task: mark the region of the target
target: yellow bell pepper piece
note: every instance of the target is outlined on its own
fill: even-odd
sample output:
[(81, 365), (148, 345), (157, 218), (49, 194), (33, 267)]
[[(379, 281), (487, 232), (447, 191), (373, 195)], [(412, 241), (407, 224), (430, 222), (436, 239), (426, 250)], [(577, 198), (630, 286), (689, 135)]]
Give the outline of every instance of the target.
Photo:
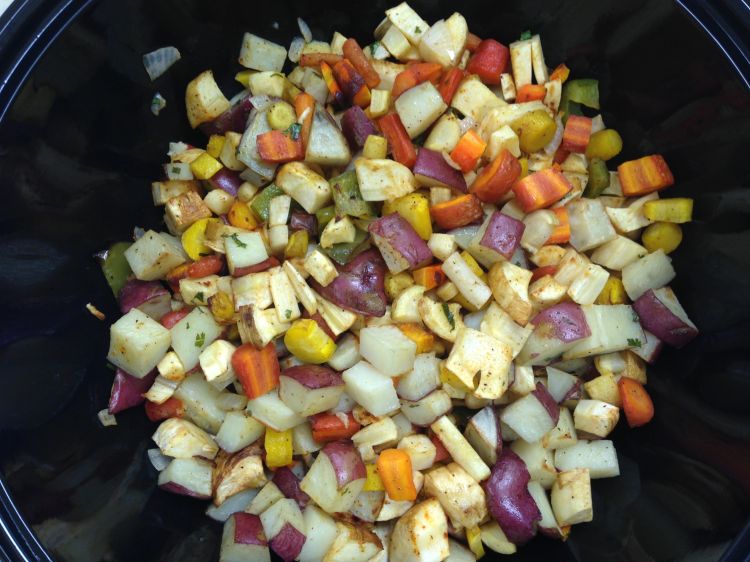
[(195, 178), (201, 180), (206, 180), (210, 178), (223, 167), (219, 161), (208, 153), (204, 152), (190, 163), (190, 168)]
[(249, 70), (239, 71), (235, 76), (235, 80), (241, 84), (245, 89), (249, 89), (249, 79), (253, 72)]
[(661, 249), (667, 254), (675, 251), (682, 241), (683, 235), (681, 227), (677, 224), (669, 222), (657, 222), (647, 227), (642, 234), (642, 243), (650, 253)]
[(422, 239), (427, 240), (432, 236), (432, 225), (429, 207), (430, 207), (429, 201), (427, 197), (418, 193), (413, 193), (393, 200), (388, 201), (383, 205), (382, 214), (385, 215), (396, 212), (404, 218), (414, 229)]
[(292, 233), (289, 237), (284, 253), (286, 259), (295, 258), (304, 258), (307, 252), (309, 241), (309, 233), (305, 230), (299, 230)]
[(606, 282), (604, 287), (596, 299), (596, 304), (608, 305), (625, 304), (629, 301), (628, 300), (622, 281), (618, 278), (610, 276)]
[(681, 224), (692, 221), (693, 199), (689, 198), (671, 198), (669, 199), (659, 199), (645, 203), (643, 210), (644, 214), (648, 220)]
[(385, 489), (382, 481), (377, 471), (377, 468), (375, 464), (365, 464), (366, 472), (366, 478), (364, 486), (363, 491), (384, 491)]
[(384, 284), (385, 291), (388, 298), (391, 300), (395, 299), (398, 294), (405, 289), (414, 285), (415, 283), (411, 275), (405, 272), (402, 272), (397, 274), (386, 273)]
[(528, 158), (524, 157), (518, 160), (521, 167), (521, 172), (519, 176), (519, 180), (520, 179), (527, 176), (529, 172)]
[(460, 255), (464, 260), (474, 274), (481, 278), (484, 278), (485, 273), (479, 264), (475, 259), (468, 251), (465, 250), (460, 253)]
[(336, 344), (322, 329), (315, 320), (309, 319), (302, 319), (294, 322), (285, 335), (284, 342), (288, 350), (295, 356), (302, 361), (306, 363), (320, 364), (328, 361), (336, 349)]
[(397, 326), (402, 332), (405, 335), (415, 343), (417, 347), (416, 352), (418, 354), (427, 353), (433, 350), (434, 342), (434, 338), (433, 334), (425, 330), (417, 324), (411, 323), (404, 323), (402, 324), (397, 324)]
[(610, 129), (604, 129), (591, 135), (589, 142), (586, 149), (586, 154), (587, 158), (598, 158), (606, 161), (616, 156), (621, 152), (623, 144), (622, 138), (616, 130)]
[(188, 227), (183, 233), (181, 237), (181, 242), (184, 249), (187, 254), (192, 260), (197, 261), (204, 255), (212, 252), (211, 248), (205, 245), (205, 235), (207, 227), (211, 221), (216, 221), (219, 219), (208, 218), (204, 218), (198, 220)]
[(466, 537), (468, 545), (470, 549), (477, 559), (482, 558), (485, 554), (483, 544), (481, 538), (481, 532), (479, 526), (468, 528), (466, 530)]
[(363, 157), (370, 159), (384, 159), (387, 155), (387, 142), (384, 137), (376, 135), (368, 135), (363, 148)]
[(266, 453), (266, 465), (270, 468), (276, 468), (290, 465), (293, 460), (293, 450), (292, 437), (293, 433), (291, 429), (283, 431), (277, 431), (267, 426), (265, 433), (264, 446)]
[(224, 145), (225, 141), (225, 137), (221, 135), (211, 135), (207, 144), (206, 152), (214, 158), (218, 159), (220, 155)]
[(445, 366), (444, 362), (440, 362), (439, 375), (441, 383), (449, 385), (459, 390), (466, 392), (471, 392), (473, 389), (464, 384), (462, 380)]
[(234, 302), (232, 296), (224, 292), (220, 291), (213, 296), (209, 298), (209, 308), (216, 321), (221, 324), (228, 324), (233, 322), (235, 310), (234, 309)]
[(251, 210), (248, 204), (238, 199), (232, 205), (227, 214), (227, 219), (232, 226), (248, 230), (252, 230), (258, 227), (258, 223)]

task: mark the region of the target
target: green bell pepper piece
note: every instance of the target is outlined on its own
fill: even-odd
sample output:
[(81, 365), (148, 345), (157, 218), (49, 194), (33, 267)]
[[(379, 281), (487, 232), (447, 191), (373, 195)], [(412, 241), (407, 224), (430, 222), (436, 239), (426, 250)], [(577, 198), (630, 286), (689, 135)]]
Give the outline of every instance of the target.
[(97, 255), (103, 274), (115, 297), (118, 297), (120, 291), (132, 273), (132, 271), (125, 257), (125, 251), (131, 246), (131, 242), (116, 242), (109, 249)]
[(588, 180), (584, 191), (583, 196), (589, 198), (596, 198), (609, 187), (610, 181), (610, 175), (604, 160), (597, 158), (593, 158), (589, 161), (588, 172)]
[(322, 233), (325, 227), (336, 215), (336, 209), (333, 205), (319, 209), (315, 214), (317, 220), (318, 230), (318, 236)]
[(250, 205), (255, 214), (263, 221), (267, 221), (269, 216), (269, 207), (271, 199), (284, 194), (283, 190), (274, 184), (270, 184), (257, 195), (255, 196)]
[(320, 248), (323, 252), (340, 265), (346, 265), (360, 253), (369, 247), (369, 237), (367, 233), (357, 228), (355, 235), (354, 242), (335, 244), (329, 248)]
[(373, 207), (370, 203), (363, 200), (358, 184), (355, 170), (351, 170), (334, 178), (329, 181), (332, 189), (333, 198), (337, 215), (341, 216), (346, 215), (359, 218), (371, 217), (375, 215), (375, 211)]

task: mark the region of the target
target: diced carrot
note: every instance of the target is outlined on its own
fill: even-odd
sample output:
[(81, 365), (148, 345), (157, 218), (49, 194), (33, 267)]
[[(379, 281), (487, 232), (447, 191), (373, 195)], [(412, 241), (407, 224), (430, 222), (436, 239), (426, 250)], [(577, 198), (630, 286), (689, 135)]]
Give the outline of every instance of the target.
[(470, 188), (470, 192), (476, 195), (481, 201), (489, 203), (495, 203), (500, 201), (511, 188), (521, 175), (521, 165), (518, 160), (507, 149), (503, 149), (497, 157), (481, 171), (475, 179)]
[(397, 113), (390, 113), (378, 119), (378, 124), (391, 149), (394, 160), (410, 168), (414, 166), (417, 157), (416, 150)]
[(565, 63), (562, 63), (556, 67), (550, 75), (549, 78), (550, 81), (555, 80), (560, 80), (562, 84), (569, 78), (570, 70)]
[(360, 430), (361, 426), (353, 416), (351, 412), (344, 415), (339, 415), (328, 413), (322, 413), (316, 414), (310, 417), (310, 423), (313, 439), (320, 443), (324, 443), (349, 438)]
[(565, 161), (568, 157), (570, 153), (564, 149), (560, 146), (556, 151), (553, 158), (553, 162), (556, 164), (560, 164)]
[(165, 278), (170, 287), (175, 293), (179, 292), (179, 281), (188, 277), (188, 273), (189, 265), (187, 262), (176, 267), (168, 272)]
[(484, 152), (486, 144), (476, 131), (470, 129), (460, 138), (450, 155), (452, 160), (460, 166), (462, 172), (466, 173), (470, 171), (474, 168)]
[(654, 413), (654, 405), (649, 395), (642, 384), (634, 379), (622, 376), (618, 382), (618, 387), (623, 408), (628, 425), (632, 428), (644, 425), (653, 419)]
[(558, 207), (551, 210), (558, 216), (559, 224), (554, 229), (545, 244), (563, 244), (569, 242), (570, 238), (570, 228), (568, 211), (566, 207)]
[(411, 459), (408, 453), (402, 449), (386, 449), (379, 454), (376, 465), (378, 473), (382, 481), (387, 494), (393, 501), (412, 501), (416, 499), (417, 495), (417, 491), (413, 481), (413, 476)]
[(521, 208), (524, 212), (529, 213), (535, 210), (548, 207), (558, 201), (571, 190), (572, 186), (557, 168), (547, 168), (531, 174), (517, 181), (512, 189)]
[(344, 93), (339, 85), (335, 80), (331, 66), (324, 61), (320, 62), (320, 68), (324, 81), (326, 84), (329, 91), (333, 97), (335, 102), (340, 106), (344, 106), (346, 99)]
[(436, 455), (434, 461), (436, 463), (451, 459), (451, 455), (450, 454), (438, 436), (430, 431), (429, 437), (432, 442), (436, 448)]
[(352, 104), (358, 106), (362, 108), (368, 108), (370, 104), (371, 100), (371, 91), (367, 85), (363, 85), (357, 93), (352, 99)]
[(439, 204), (435, 205), (430, 208), (430, 214), (437, 225), (444, 230), (449, 230), (470, 224), (481, 220), (483, 213), (483, 209), (480, 201), (474, 194), (467, 194)]
[(401, 323), (396, 325), (405, 336), (414, 341), (417, 347), (416, 352), (418, 354), (427, 353), (433, 350), (435, 339), (433, 334), (415, 323)]
[(293, 139), (288, 135), (278, 130), (272, 130), (257, 136), (256, 141), (257, 150), (261, 159), (267, 162), (276, 163), (282, 163), (300, 160), (303, 158), (302, 144), (299, 139)]
[(344, 55), (364, 78), (368, 88), (376, 88), (380, 82), (380, 77), (367, 58), (355, 38), (348, 38), (342, 46)]
[(297, 119), (301, 126), (299, 137), (304, 151), (307, 146), (315, 110), (315, 99), (309, 94), (302, 92), (295, 97), (294, 104)]
[(437, 88), (442, 98), (446, 104), (450, 104), (461, 82), (466, 75), (465, 71), (456, 67), (454, 67), (449, 69), (444, 73), (439, 82)]
[(299, 66), (306, 67), (316, 67), (321, 66), (322, 63), (332, 66), (339, 62), (343, 57), (339, 55), (328, 53), (311, 53), (309, 54), (303, 54), (300, 59)]
[(255, 273), (261, 272), (280, 265), (279, 261), (276, 257), (272, 256), (267, 259), (255, 265), (236, 268), (233, 273), (232, 276), (236, 278)]
[(411, 273), (415, 282), (429, 290), (438, 286), (445, 282), (447, 277), (439, 264), (427, 266), (415, 270)]
[(482, 41), (482, 39), (473, 33), (469, 32), (467, 36), (465, 47), (468, 51), (473, 53), (479, 46)]
[(516, 97), (516, 103), (520, 103), (539, 100), (543, 100), (546, 95), (546, 89), (543, 85), (531, 84), (527, 84), (518, 89)]
[(567, 120), (563, 134), (563, 138), (561, 146), (564, 151), (581, 153), (585, 152), (591, 135), (592, 123), (592, 119), (587, 117), (575, 115), (570, 115)]
[(557, 266), (551, 265), (550, 266), (546, 266), (535, 268), (532, 272), (531, 282), (535, 281), (539, 279), (548, 275), (553, 276), (557, 270)]
[(211, 275), (217, 274), (224, 268), (224, 258), (220, 255), (211, 255), (200, 258), (201, 259), (188, 265), (187, 277), (195, 279), (205, 277)]
[(627, 197), (640, 196), (669, 187), (674, 183), (674, 178), (667, 164), (661, 155), (656, 154), (625, 162), (618, 167), (618, 175), (622, 188), (623, 195)]
[(193, 308), (189, 306), (186, 306), (178, 310), (167, 312), (160, 320), (160, 322), (165, 328), (170, 329), (181, 320), (191, 312)]
[(274, 344), (270, 343), (262, 349), (258, 349), (249, 343), (245, 343), (235, 350), (231, 359), (231, 363), (247, 397), (253, 399), (265, 394), (278, 386), (280, 369)]
[(184, 406), (181, 400), (175, 397), (171, 397), (167, 400), (160, 404), (155, 403), (147, 400), (144, 405), (145, 407), (145, 412), (149, 420), (154, 422), (176, 417), (179, 418), (183, 417), (184, 413)]
[(418, 62), (413, 64), (408, 65), (405, 70), (401, 72), (396, 76), (392, 90), (392, 97), (394, 100), (407, 90), (424, 82), (437, 80), (440, 76), (442, 72), (441, 64), (433, 63)]

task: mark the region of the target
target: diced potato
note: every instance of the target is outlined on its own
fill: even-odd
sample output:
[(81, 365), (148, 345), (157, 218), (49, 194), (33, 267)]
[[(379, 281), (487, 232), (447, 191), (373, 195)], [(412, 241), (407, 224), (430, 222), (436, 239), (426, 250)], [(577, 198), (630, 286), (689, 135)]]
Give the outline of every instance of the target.
[(288, 407), (279, 397), (275, 390), (249, 401), (246, 409), (251, 413), (253, 417), (277, 431), (285, 431), (294, 427), (305, 420)]
[(441, 389), (437, 389), (418, 401), (411, 401), (403, 400), (401, 410), (405, 417), (415, 425), (422, 427), (428, 426), (441, 416), (448, 413), (452, 408), (452, 402), (449, 394)]
[(593, 506), (592, 502), (590, 478), (588, 469), (574, 469), (567, 471), (561, 472), (552, 488), (551, 503), (557, 522), (561, 526), (593, 521)]
[(622, 406), (621, 398), (617, 384), (617, 379), (612, 375), (608, 374), (598, 376), (584, 384), (584, 388), (591, 399), (603, 401), (618, 407)]
[(158, 404), (162, 404), (172, 397), (178, 385), (178, 383), (164, 378), (160, 376), (157, 376), (153, 383), (146, 393), (143, 395), (146, 400)]
[(557, 471), (554, 465), (554, 456), (553, 451), (544, 448), (541, 441), (527, 442), (522, 438), (514, 441), (511, 445), (511, 450), (517, 454), (525, 463), (530, 475), (531, 479), (538, 482), (546, 489), (551, 488), (555, 481), (557, 475)]
[(180, 295), (186, 304), (206, 306), (210, 298), (217, 294), (219, 277), (215, 275), (205, 277), (196, 279), (185, 278), (180, 280), (179, 285)]
[(110, 326), (110, 345), (107, 360), (136, 378), (142, 378), (152, 371), (165, 355), (169, 348), (171, 341), (170, 331), (135, 307)]
[(448, 530), (446, 515), (437, 499), (428, 499), (414, 506), (397, 521), (392, 533), (389, 548), (389, 560), (404, 562), (415, 562), (438, 561), (446, 559), (449, 555)]
[(602, 204), (598, 199), (581, 198), (568, 204), (570, 227), (570, 242), (573, 247), (580, 252), (587, 251), (616, 238), (616, 233)]
[(644, 341), (645, 337), (637, 315), (630, 305), (587, 305), (582, 307), (586, 320), (591, 332), (591, 336), (577, 341), (574, 346), (564, 353), (563, 359), (572, 359), (599, 354), (625, 350), (630, 348), (635, 341)]
[(235, 198), (223, 190), (221, 189), (214, 189), (207, 194), (203, 199), (205, 205), (216, 215), (224, 215), (228, 213), (232, 205), (235, 201)]
[(347, 166), (351, 159), (351, 152), (347, 141), (338, 125), (326, 110), (318, 106), (315, 111), (306, 149), (305, 158), (306, 162), (323, 166)]
[(351, 367), (361, 360), (361, 356), (359, 353), (359, 347), (357, 339), (352, 334), (348, 334), (337, 341), (337, 346), (333, 356), (329, 359), (328, 363), (334, 370), (342, 371)]
[(450, 519), (453, 526), (472, 527), (479, 525), (487, 516), (487, 506), (484, 492), (478, 483), (459, 465), (454, 462), (431, 471), (426, 475), (424, 489), (427, 494), (437, 498), (446, 513)]
[(281, 167), (276, 178), (276, 184), (297, 202), (309, 213), (314, 213), (322, 208), (331, 200), (332, 194), (329, 183), (305, 164), (300, 162), (291, 162)]
[(489, 548), (495, 552), (502, 554), (509, 555), (515, 554), (517, 550), (516, 545), (508, 540), (498, 523), (495, 521), (491, 521), (484, 524), (480, 527), (482, 542)]
[(255, 72), (249, 76), (249, 89), (254, 96), (258, 96), (263, 95), (275, 97), (283, 97), (287, 82), (286, 78), (280, 73), (272, 71)]
[(370, 530), (359, 524), (344, 522), (337, 522), (335, 539), (321, 561), (326, 562), (367, 562), (375, 558), (383, 548), (380, 539)]
[(216, 340), (204, 349), (199, 356), (199, 363), (207, 381), (226, 386), (234, 379), (234, 372), (230, 362), (236, 347), (226, 340)]
[(671, 263), (671, 259), (665, 253), (660, 249), (632, 262), (622, 269), (622, 281), (629, 298), (634, 301), (650, 289), (657, 289), (665, 286), (675, 277), (676, 273)]
[(524, 327), (518, 325), (507, 312), (504, 311), (497, 303), (493, 302), (490, 305), (480, 324), (480, 331), (494, 338), (510, 347), (512, 358), (516, 357), (533, 331), (533, 326), (529, 324)]
[(582, 440), (571, 446), (557, 449), (555, 453), (555, 465), (559, 470), (564, 471), (575, 469), (588, 469), (592, 479), (614, 477), (620, 474), (618, 459), (613, 442), (609, 440), (586, 441)]
[(405, 450), (409, 455), (414, 470), (425, 470), (432, 467), (436, 454), (436, 448), (434, 444), (427, 435), (423, 434), (405, 435), (400, 441), (397, 448)]
[(408, 90), (399, 96), (395, 103), (395, 108), (407, 132), (411, 138), (415, 138), (430, 127), (443, 113), (447, 107), (439, 93), (433, 84), (429, 80)]
[(223, 328), (214, 320), (213, 316), (202, 307), (197, 307), (171, 328), (172, 347), (179, 357), (186, 370), (190, 370), (198, 364), (200, 353), (219, 337)]
[(164, 278), (168, 272), (185, 262), (187, 258), (181, 244), (170, 235), (149, 230), (129, 247), (124, 254), (127, 261), (137, 279), (149, 281)]
[(476, 122), (481, 122), (487, 113), (495, 108), (505, 106), (505, 102), (497, 96), (475, 76), (470, 76), (461, 82), (451, 102), (451, 107), (462, 113), (463, 115), (472, 117)]
[(409, 168), (399, 163), (389, 159), (374, 159), (358, 158), (354, 163), (361, 195), (365, 201), (384, 201), (399, 198), (416, 190), (417, 186), (414, 176)]
[(361, 361), (343, 372), (343, 377), (346, 387), (346, 393), (371, 413), (378, 416), (382, 416), (399, 409), (400, 403), (390, 378), (378, 371), (365, 361)]
[(456, 65), (462, 56), (468, 33), (468, 28), (465, 18), (458, 13), (454, 13), (447, 21), (441, 20), (436, 22), (423, 34), (419, 43), (419, 53), (425, 61), (438, 63), (445, 67)]
[(188, 420), (177, 418), (169, 418), (161, 423), (153, 435), (152, 438), (161, 451), (163, 455), (175, 458), (191, 458), (195, 456), (211, 460), (217, 455), (219, 448), (209, 434)]
[(259, 515), (271, 507), (277, 502), (281, 500), (285, 497), (276, 485), (272, 481), (266, 483), (261, 489), (259, 493), (253, 499), (245, 510), (248, 513), (255, 515)]
[(373, 462), (376, 458), (374, 448), (378, 446), (395, 443), (398, 435), (397, 428), (395, 424), (390, 417), (385, 416), (379, 420), (362, 428), (356, 433), (351, 438), (354, 444), (357, 448), (364, 462)]
[[(560, 416), (555, 427), (542, 438), (542, 445), (545, 449), (552, 450), (561, 450), (565, 448), (572, 448), (578, 441), (577, 433), (575, 427), (573, 417), (569, 409), (563, 406), (560, 410)], [(557, 468), (561, 468), (560, 466), (556, 464)]]
[(217, 444), (224, 450), (230, 453), (236, 452), (246, 447), (261, 438), (265, 431), (265, 426), (247, 413), (243, 411), (229, 411), (226, 415), (224, 420), (215, 438)]
[(200, 74), (187, 85), (185, 96), (185, 101), (188, 119), (192, 128), (196, 128), (200, 124), (213, 120), (230, 108), (230, 103), (221, 91), (215, 80), (211, 70), (206, 70)]
[(179, 382), (185, 378), (186, 373), (183, 365), (176, 353), (169, 351), (156, 366), (160, 376), (168, 380)]
[(250, 33), (245, 33), (239, 57), (239, 63), (243, 66), (253, 70), (264, 71), (281, 72), (285, 62), (287, 54), (287, 50), (282, 46), (259, 37)]
[(615, 427), (619, 419), (619, 408), (605, 402), (598, 400), (580, 400), (577, 405), (574, 411), (574, 418), (576, 430), (585, 432), (600, 437), (606, 437)]

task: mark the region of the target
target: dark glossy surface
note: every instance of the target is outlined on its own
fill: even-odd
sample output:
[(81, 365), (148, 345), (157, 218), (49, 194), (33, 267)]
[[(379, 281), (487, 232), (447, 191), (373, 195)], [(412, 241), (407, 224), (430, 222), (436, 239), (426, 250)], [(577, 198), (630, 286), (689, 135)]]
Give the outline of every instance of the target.
[[(140, 410), (119, 415), (117, 428), (101, 428), (95, 413), (106, 406), (112, 374), (105, 366), (108, 324), (117, 317), (116, 307), (91, 255), (112, 241), (129, 237), (133, 225), (159, 226), (160, 216), (151, 206), (148, 183), (159, 175), (169, 140), (203, 141), (187, 127), (182, 100), (185, 83), (200, 71), (211, 67), (229, 95), (238, 89), (233, 80), (242, 31), (251, 31), (286, 44), (296, 32), (295, 16), (304, 16), (318, 38), (328, 39), (335, 28), (367, 41), (387, 5), (383, 3), (330, 2), (325, 10), (310, 2), (279, 2), (257, 5), (246, 2), (186, 1), (102, 1), (63, 34), (42, 60), (0, 129), (0, 171), (4, 204), (0, 208), (0, 402), (3, 475), (17, 505), (58, 561), (201, 561), (214, 559), (221, 528), (203, 516), (201, 503), (154, 490), (156, 474), (145, 457), (153, 427)], [(595, 522), (575, 527), (567, 546), (541, 538), (520, 549), (518, 560), (716, 560), (747, 521), (750, 486), (750, 250), (750, 197), (748, 169), (750, 138), (750, 97), (714, 45), (675, 5), (668, 1), (552, 2), (530, 0), (504, 3), (464, 2), (459, 7), (475, 33), (508, 42), (528, 27), (542, 34), (548, 65), (566, 60), (576, 76), (600, 78), (605, 122), (622, 133), (626, 144), (621, 159), (657, 151), (664, 153), (678, 180), (670, 194), (696, 197), (696, 221), (685, 228), (686, 241), (675, 256), (677, 293), (703, 335), (684, 351), (666, 353), (648, 375), (658, 411), (653, 425), (635, 431), (617, 430), (622, 478), (595, 481)], [(141, 53), (173, 43), (184, 58), (152, 85), (141, 66)], [(421, 0), (411, 4), (429, 21), (450, 15), (451, 7)], [(159, 90), (169, 103), (158, 119), (149, 112), (150, 98)], [(108, 314), (103, 324), (84, 311), (90, 301)]]

